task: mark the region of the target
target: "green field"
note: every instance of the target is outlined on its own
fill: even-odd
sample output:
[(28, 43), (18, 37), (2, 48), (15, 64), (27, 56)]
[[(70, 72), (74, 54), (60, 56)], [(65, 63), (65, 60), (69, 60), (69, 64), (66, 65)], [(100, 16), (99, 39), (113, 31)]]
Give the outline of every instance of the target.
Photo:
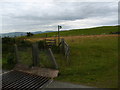
[[(116, 88), (118, 83), (118, 36), (116, 35), (104, 36), (104, 34), (110, 34), (110, 32), (117, 32), (118, 30), (118, 26), (103, 26), (105, 27), (100, 27), (88, 29), (81, 29), (66, 31), (61, 31), (60, 34), (62, 36), (67, 36), (69, 37), (64, 37), (66, 42), (70, 45), (70, 55), (69, 60), (70, 64), (68, 64), (64, 56), (65, 55), (63, 55), (59, 53), (54, 53), (56, 59), (59, 66), (60, 73), (59, 77), (55, 78), (56, 80), (61, 81), (69, 82), (74, 83), (91, 86), (95, 87), (108, 88)], [(25, 64), (31, 65), (31, 62), (28, 60), (32, 60), (32, 57), (30, 57), (31, 53), (31, 49), (27, 48), (29, 49), (19, 51), (21, 62)], [(44, 65), (46, 57), (47, 58), (44, 52), (39, 54), (43, 56), (41, 58), (42, 64), (41, 62), (40, 66), (47, 66), (48, 63), (49, 65), (49, 61), (45, 64)], [(8, 68), (7, 63), (7, 59), (11, 60), (11, 54), (4, 54), (3, 63), (6, 66), (4, 66)], [(45, 37), (45, 34), (37, 34), (31, 37), (26, 37), (31, 39), (33, 38), (36, 38)], [(57, 35), (57, 32), (50, 32), (52, 33), (48, 33), (48, 37), (51, 37)], [(99, 35), (103, 34), (102, 35), (102, 36)], [(88, 35), (90, 36), (85, 36)]]
[[(63, 36), (70, 36), (83, 35), (101, 35), (102, 33), (102, 35), (106, 34), (110, 34), (110, 32), (117, 32), (118, 30), (118, 26), (102, 26), (104, 27), (99, 27), (84, 29), (76, 29), (64, 31), (60, 31), (60, 35)], [(36, 34), (31, 37), (28, 38), (33, 38), (46, 37), (46, 34), (47, 34), (48, 37), (53, 37), (58, 35), (58, 33), (56, 32), (52, 32), (48, 33), (44, 33), (40, 34)], [(23, 37), (25, 37), (24, 35)]]
[(56, 55), (56, 58), (60, 67), (60, 76), (57, 78), (55, 79), (58, 80), (68, 82), (76, 83), (85, 85), (89, 85), (94, 87), (109, 88), (113, 88), (117, 87), (118, 81), (118, 37), (111, 37), (108, 36), (104, 37), (84, 37), (76, 38), (72, 37), (65, 40), (69, 43), (70, 47), (70, 52), (71, 50), (70, 57), (70, 65), (68, 65), (66, 61), (62, 55)]

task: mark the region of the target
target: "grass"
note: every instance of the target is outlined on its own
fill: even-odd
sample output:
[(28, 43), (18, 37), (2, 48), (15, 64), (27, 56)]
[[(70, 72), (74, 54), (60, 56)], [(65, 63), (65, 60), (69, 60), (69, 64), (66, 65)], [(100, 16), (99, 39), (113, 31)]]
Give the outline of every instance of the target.
[[(64, 37), (67, 42), (70, 46), (70, 65), (67, 64), (67, 62), (62, 54), (54, 54), (57, 61), (59, 65), (60, 72), (60, 76), (56, 78), (56, 80), (74, 83), (92, 86), (94, 87), (109, 88), (116, 88), (118, 83), (118, 45), (118, 37), (116, 36), (103, 36), (81, 37), (82, 36), (75, 37), (78, 35), (82, 35), (84, 32), (84, 35), (105, 34), (109, 34), (110, 32), (117, 31), (117, 27), (116, 26), (113, 26), (109, 27), (101, 27), (97, 28), (87, 29), (85, 31), (81, 30), (77, 30), (73, 31), (74, 30), (68, 31), (63, 31), (59, 33), (63, 36), (69, 36), (69, 39), (68, 37)], [(49, 66), (49, 62), (47, 61), (45, 61), (46, 55), (45, 57), (44, 53), (40, 55), (44, 56), (43, 57), (42, 62), (41, 62), (43, 67), (47, 67)], [(38, 34), (30, 38), (37, 38), (40, 36), (38, 35), (44, 36), (44, 34)], [(53, 32), (49, 34), (49, 36), (53, 36), (56, 32)]]
[[(22, 48), (21, 51), (19, 48), (19, 59), (20, 63), (25, 65), (32, 66), (32, 58), (33, 60), (32, 55), (32, 47), (30, 48), (24, 48), (26, 49)], [(38, 51), (39, 55), (39, 61), (38, 66), (45, 68), (54, 68), (51, 60), (50, 61), (50, 56), (49, 58), (47, 50), (41, 51), (43, 50), (38, 50), (39, 52)]]
[(23, 64), (31, 66), (32, 64), (32, 48), (23, 48), (18, 50), (19, 58), (19, 62)]
[(54, 68), (51, 60), (50, 61), (50, 57), (48, 55), (48, 51), (46, 50), (42, 51), (39, 51), (40, 54), (39, 55), (40, 60), (39, 65), (40, 67), (47, 68)]
[(10, 70), (14, 67), (15, 63), (14, 60), (15, 62), (14, 58), (14, 54), (9, 52), (10, 53), (4, 54), (2, 55), (2, 59), (1, 63), (3, 71), (4, 70)]
[[(101, 27), (90, 28), (84, 29), (76, 29), (64, 31), (60, 31), (60, 35), (63, 36), (70, 36), (83, 35), (97, 35), (106, 34), (110, 34), (110, 32), (117, 32), (118, 30), (118, 26), (103, 26)], [(40, 34), (36, 34), (31, 37), (22, 36), (22, 38), (33, 38), (46, 37), (46, 34), (47, 34), (48, 37), (53, 37), (58, 35), (58, 32), (51, 32), (49, 33), (44, 33)]]
[(66, 41), (69, 43), (70, 47), (70, 52), (71, 50), (70, 57), (70, 65), (67, 65), (67, 63), (62, 55), (55, 54), (58, 64), (59, 62), (60, 69), (60, 73), (61, 73), (59, 77), (55, 79), (58, 80), (67, 82), (71, 82), (74, 83), (87, 85), (104, 88), (116, 88), (118, 83), (118, 65), (117, 67), (118, 63), (118, 43), (117, 41), (118, 37), (84, 37), (74, 38), (72, 37), (68, 39), (66, 37)]
[[(61, 36), (69, 36), (69, 39), (68, 37), (64, 37), (66, 41), (70, 46), (70, 57), (69, 62), (70, 60), (70, 65), (68, 65), (67, 61), (66, 61), (64, 56), (62, 54), (54, 53), (56, 59), (59, 66), (60, 74), (60, 76), (56, 78), (56, 80), (74, 83), (80, 84), (94, 86), (92, 87), (111, 88), (115, 88), (117, 87), (118, 79), (118, 38), (117, 36), (105, 36), (81, 37), (81, 35), (98, 35), (109, 34), (110, 32), (114, 32), (118, 31), (118, 27), (116, 26), (107, 26), (103, 27), (100, 27), (88, 29), (79, 29), (67, 31), (62, 31), (60, 32)], [(19, 52), (20, 56), (21, 62), (25, 64), (31, 65), (30, 59), (32, 62), (32, 53), (30, 49), (27, 49)], [(41, 62), (40, 66), (45, 67), (51, 67), (50, 62), (45, 60), (49, 58), (45, 55), (45, 52), (40, 52), (40, 58)], [(45, 37), (45, 34), (37, 34), (29, 38), (31, 39), (34, 38)], [(47, 35), (50, 37), (57, 35), (57, 32), (52, 32)], [(6, 64), (5, 60), (2, 61)], [(23, 37), (21, 38), (25, 38), (27, 37)]]

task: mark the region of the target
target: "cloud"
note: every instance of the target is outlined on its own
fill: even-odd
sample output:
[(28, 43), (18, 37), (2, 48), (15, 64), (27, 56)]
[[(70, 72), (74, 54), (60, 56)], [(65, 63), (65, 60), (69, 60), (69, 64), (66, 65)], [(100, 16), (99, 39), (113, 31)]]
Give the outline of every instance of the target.
[(95, 26), (108, 25), (116, 25), (117, 23), (118, 7), (118, 3), (116, 2), (56, 2), (53, 0), (52, 0), (49, 2), (44, 1), (38, 2), (34, 2), (31, 0), (28, 4), (28, 2), (5, 2), (0, 3), (0, 12), (2, 12), (2, 23), (0, 23), (3, 28), (2, 27), (4, 34), (5, 32), (22, 31), (40, 31), (53, 30), (57, 30), (57, 25), (61, 25), (63, 26), (63, 30), (67, 29), (80, 28), (86, 28)]
[(119, 2), (119, 0), (99, 0), (101, 1), (97, 0), (0, 0), (0, 2), (33, 2), (31, 3), (38, 2)]

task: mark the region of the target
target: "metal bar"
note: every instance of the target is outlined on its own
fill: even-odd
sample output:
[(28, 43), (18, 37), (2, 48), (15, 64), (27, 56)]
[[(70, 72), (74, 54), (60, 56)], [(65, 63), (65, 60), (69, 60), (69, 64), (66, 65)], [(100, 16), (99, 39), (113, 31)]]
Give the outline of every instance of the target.
[[(13, 82), (22, 77), (24, 76), (20, 74), (22, 73), (17, 74), (19, 73), (17, 72), (15, 72), (15, 71), (11, 73), (6, 76), (3, 76), (3, 81), (3, 85), (5, 85), (4, 83), (6, 83), (6, 84), (9, 83)], [(12, 77), (12, 81), (11, 79)]]
[(58, 66), (54, 56), (50, 47), (48, 50), (52, 61), (55, 67), (55, 69), (58, 69)]
[(42, 83), (38, 83), (35, 88), (35, 89), (38, 88), (42, 88), (45, 83), (49, 81), (47, 78), (46, 81), (45, 79)]
[(47, 81), (49, 80), (46, 78), (45, 78), (43, 79), (39, 82), (38, 82), (31, 87), (29, 88), (31, 89), (36, 88), (34, 87), (39, 88)]
[(38, 79), (41, 79), (45, 77), (36, 77), (32, 79), (31, 78), (30, 83), (28, 83), (21, 88), (21, 89), (24, 88), (28, 88), (28, 86), (32, 86)]
[[(25, 79), (21, 78), (23, 79), (19, 82), (18, 80), (18, 84), (14, 86), (17, 88), (25, 88), (26, 85), (32, 86), (30, 85), (35, 82), (36, 79), (38, 79), (38, 77), (32, 77), (26, 76)], [(15, 83), (16, 83), (16, 82), (15, 81)]]
[[(14, 77), (10, 77), (12, 81), (10, 84), (6, 84), (5, 88), (6, 87), (10, 87), (9, 88), (13, 85), (14, 85), (15, 82), (17, 85), (17, 81), (18, 82), (22, 79), (26, 77), (27, 74), (25, 73), (17, 72), (18, 75), (16, 75), (16, 72), (13, 76), (17, 77), (14, 81)], [(3, 85), (4, 85), (4, 84), (3, 83)]]
[[(24, 89), (30, 90), (30, 89), (34, 90), (32, 89), (36, 90), (46, 83), (50, 80), (48, 77), (44, 77), (30, 74), (29, 73), (25, 73), (20, 71), (14, 71), (7, 73), (7, 75), (4, 74), (4, 76), (5, 80), (4, 78), (5, 82), (7, 82), (9, 80), (11, 81), (9, 83), (3, 83), (3, 85), (2, 90), (6, 90), (8, 89), (15, 90), (13, 89), (17, 90), (15, 89), (24, 90), (22, 89), (26, 90)], [(12, 78), (11, 76), (12, 74)]]
[[(17, 80), (22, 77), (22, 75), (18, 76), (20, 75), (14, 75), (15, 74), (17, 73), (14, 73), (13, 75), (10, 75), (6, 78), (4, 78), (2, 79), (3, 83), (2, 81), (3, 85), (3, 86), (11, 83)], [(12, 79), (11, 80), (11, 78), (12, 78)]]
[(68, 47), (69, 46), (64, 40), (64, 44)]

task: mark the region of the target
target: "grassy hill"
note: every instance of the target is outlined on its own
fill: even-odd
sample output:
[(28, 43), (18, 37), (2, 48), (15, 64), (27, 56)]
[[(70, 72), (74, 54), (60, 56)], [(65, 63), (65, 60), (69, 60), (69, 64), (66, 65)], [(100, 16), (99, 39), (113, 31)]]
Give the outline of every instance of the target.
[[(83, 35), (95, 35), (106, 34), (110, 34), (110, 32), (117, 32), (118, 30), (118, 26), (103, 26), (101, 27), (90, 28), (84, 29), (76, 29), (64, 31), (60, 31), (60, 35), (63, 36), (70, 36)], [(58, 32), (51, 32), (49, 33), (45, 33), (39, 34), (33, 35), (35, 36), (29, 37), (32, 38), (45, 37), (46, 35), (47, 34), (48, 37), (53, 37), (59, 34), (56, 33)]]

